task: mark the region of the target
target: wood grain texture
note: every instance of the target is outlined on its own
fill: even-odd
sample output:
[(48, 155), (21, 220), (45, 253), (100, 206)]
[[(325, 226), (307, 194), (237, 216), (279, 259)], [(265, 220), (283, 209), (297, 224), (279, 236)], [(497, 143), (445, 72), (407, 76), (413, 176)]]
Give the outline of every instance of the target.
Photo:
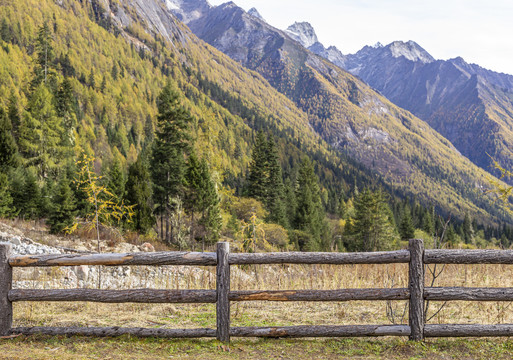
[(139, 337), (181, 338), (191, 338), (216, 337), (216, 330), (207, 328), (203, 329), (175, 329), (133, 328), (111, 327), (19, 327), (11, 329), (11, 334), (16, 334), (33, 335), (40, 334), (54, 336), (60, 335), (69, 336), (84, 336), (107, 337), (113, 337), (125, 335), (129, 335)]
[(15, 256), (10, 258), (9, 262), (12, 267), (37, 267), (60, 266), (93, 265), (118, 266), (127, 265), (201, 265), (205, 266), (212, 265), (216, 265), (216, 253), (186, 252), (155, 252), (153, 253), (134, 253), (118, 254), (114, 253), (94, 254), (73, 254), (30, 256)]
[(230, 302), (229, 298), (230, 286), (230, 266), (228, 261), (229, 253), (229, 243), (225, 242), (217, 243), (217, 280), (216, 284), (217, 294), (217, 305), (216, 309), (217, 325), (217, 340), (224, 342), (230, 342)]
[(288, 337), (292, 338), (305, 337), (355, 337), (378, 336), (407, 336), (411, 333), (408, 325), (348, 325), (346, 326), (301, 326), (279, 327), (237, 327), (231, 328), (230, 335), (234, 337)]
[(364, 300), (405, 300), (409, 299), (409, 289), (405, 288), (399, 288), (395, 289), (352, 289), (330, 290), (296, 290), (274, 291), (231, 291), (229, 295), (230, 301), (341, 301)]
[(425, 323), (424, 314), (424, 266), (423, 262), (424, 250), (424, 245), (422, 240), (418, 239), (413, 239), (409, 241), (410, 260), (409, 269), (409, 290), (410, 294), (409, 309), (409, 325), (411, 329), (410, 340), (417, 341), (423, 340), (424, 327)]
[(8, 296), (12, 286), (12, 269), (8, 262), (11, 252), (11, 244), (7, 243), (0, 243), (0, 336), (9, 336), (12, 325), (13, 315), (12, 304)]
[(426, 250), (424, 256), (424, 262), (427, 264), (513, 264), (513, 250), (441, 250), (434, 249), (430, 250)]
[(424, 333), (425, 337), (486, 337), (509, 336), (513, 336), (513, 324), (491, 325), (470, 325), (448, 324), (426, 324), (425, 326)]
[(356, 253), (320, 253), (294, 252), (272, 253), (232, 253), (229, 257), (229, 261), (231, 265), (253, 264), (344, 264), (377, 264), (400, 263), (409, 263), (409, 250), (398, 250), (400, 251), (380, 252)]
[(216, 290), (164, 290), (144, 289), (122, 290), (75, 289), (57, 290), (21, 289), (16, 289), (9, 292), (9, 300), (13, 302), (24, 301), (79, 301), (109, 303), (216, 303)]
[(513, 301), (513, 288), (475, 288), (453, 287), (444, 287), (442, 288), (425, 288), (424, 295), (426, 300), (447, 301), (461, 300), (470, 301)]

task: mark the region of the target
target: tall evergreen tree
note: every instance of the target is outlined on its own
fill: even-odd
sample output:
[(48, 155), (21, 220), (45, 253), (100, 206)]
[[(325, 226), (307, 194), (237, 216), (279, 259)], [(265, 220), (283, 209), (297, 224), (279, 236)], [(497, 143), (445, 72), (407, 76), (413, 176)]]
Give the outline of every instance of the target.
[(281, 225), (284, 227), (288, 227), (288, 223), (286, 215), (285, 204), (284, 198), (285, 199), (282, 170), (279, 160), (278, 152), (274, 138), (271, 134), (268, 141), (266, 154), (267, 156), (267, 166), (268, 170), (267, 183), (266, 187), (267, 191), (265, 203), (268, 214), (267, 221)]
[(13, 199), (11, 195), (10, 183), (7, 175), (3, 173), (0, 173), (0, 217), (4, 218), (13, 216), (15, 212), (13, 205)]
[(145, 233), (149, 231), (154, 223), (154, 218), (152, 213), (151, 198), (151, 183), (149, 171), (142, 156), (140, 154), (137, 161), (130, 166), (128, 170), (128, 175), (126, 185), (125, 199), (128, 204), (135, 205), (134, 211), (135, 213), (132, 219), (132, 229)]
[(18, 164), (18, 151), (16, 143), (14, 138), (12, 134), (12, 128), (11, 123), (9, 118), (2, 108), (0, 108), (0, 171), (4, 172), (8, 169), (12, 167), (16, 167)]
[(188, 160), (188, 164), (185, 176), (185, 182), (187, 189), (184, 203), (189, 212), (191, 218), (190, 231), (190, 235), (191, 245), (195, 238), (195, 229), (196, 225), (194, 221), (195, 212), (199, 211), (202, 204), (203, 191), (205, 186), (205, 180), (202, 176), (199, 159), (193, 151)]
[[(210, 170), (206, 160), (203, 158), (200, 164), (200, 172), (202, 181), (204, 185), (201, 191), (201, 195), (200, 208), (202, 212), (202, 218), (200, 223), (205, 227), (206, 238), (210, 241), (217, 241), (219, 238), (219, 231), (221, 230), (222, 222), (220, 207), (220, 199), (215, 181)], [(203, 237), (203, 244), (205, 241), (205, 237)]]
[(161, 216), (161, 220), (165, 220), (166, 230), (165, 240), (170, 243), (169, 219), (171, 208), (171, 199), (179, 195), (183, 188), (184, 178), (186, 167), (185, 154), (189, 151), (190, 143), (189, 125), (192, 119), (190, 114), (180, 103), (179, 95), (169, 82), (163, 89), (158, 98), (158, 111), (156, 136), (153, 145), (150, 166), (154, 189), (153, 195), (155, 204), (158, 205), (157, 211)]
[(35, 47), (36, 53), (36, 57), (35, 76), (33, 86), (36, 87), (41, 83), (48, 84), (50, 77), (54, 76), (53, 66), (52, 66), (54, 58), (53, 37), (51, 30), (46, 21), (39, 29)]
[(323, 236), (326, 225), (325, 222), (325, 215), (323, 210), (318, 179), (315, 174), (313, 166), (310, 160), (306, 158), (302, 162), (299, 169), (297, 178), (296, 197), (297, 205), (294, 226), (297, 229), (308, 233), (311, 237), (311, 243), (305, 245), (307, 250), (312, 251), (326, 249), (326, 244), (323, 244)]
[(26, 219), (35, 219), (39, 214), (40, 194), (40, 190), (35, 173), (32, 169), (20, 169), (20, 172), (15, 172), (14, 179), (12, 182), (12, 191), (15, 207), (20, 210), (20, 215)]
[(118, 158), (115, 158), (112, 163), (109, 169), (108, 174), (108, 181), (107, 188), (110, 193), (112, 193), (117, 201), (121, 201), (124, 197), (125, 193), (125, 180), (124, 175), (121, 168), (121, 164)]
[(403, 210), (399, 225), (399, 233), (401, 237), (401, 240), (407, 241), (405, 240), (413, 239), (415, 235), (415, 227), (414, 227), (412, 218), (410, 210), (408, 206), (404, 206)]
[(58, 116), (62, 118), (62, 126), (64, 130), (61, 136), (63, 146), (73, 146), (75, 143), (74, 129), (77, 123), (76, 115), (74, 109), (74, 97), (72, 84), (70, 78), (65, 77), (58, 89), (56, 97), (56, 112)]
[(62, 152), (61, 141), (62, 128), (60, 119), (57, 116), (53, 103), (53, 97), (48, 88), (44, 84), (40, 84), (36, 89), (29, 101), (28, 110), (25, 114), (23, 123), (20, 132), (20, 138), (19, 145), (22, 153), (28, 161), (28, 164), (38, 166), (40, 177), (46, 177), (51, 169), (55, 168), (56, 164), (59, 160)]
[(354, 201), (355, 215), (354, 222), (351, 228), (351, 233), (353, 237), (352, 243), (348, 244), (347, 248), (351, 250), (370, 251), (383, 250), (389, 248), (396, 236), (393, 224), (393, 216), (382, 191), (371, 192), (368, 188), (363, 191), (358, 193), (355, 197)]
[(50, 232), (55, 234), (63, 231), (67, 228), (71, 228), (74, 223), (76, 214), (76, 203), (70, 185), (70, 181), (64, 173), (61, 177), (54, 191), (52, 199), (52, 204), (47, 222), (50, 226)]
[(18, 138), (19, 140), (19, 131), (21, 124), (21, 118), (19, 112), (18, 105), (18, 101), (16, 96), (14, 92), (12, 92), (9, 99), (7, 111), (7, 115), (12, 126), (12, 134), (17, 142)]
[(463, 239), (465, 243), (470, 244), (474, 242), (475, 231), (470, 216), (466, 212), (462, 226)]
[(265, 203), (267, 197), (268, 183), (268, 163), (267, 150), (268, 146), (266, 138), (263, 131), (261, 129), (257, 134), (252, 153), (252, 158), (249, 167), (249, 172), (247, 188), (247, 195)]

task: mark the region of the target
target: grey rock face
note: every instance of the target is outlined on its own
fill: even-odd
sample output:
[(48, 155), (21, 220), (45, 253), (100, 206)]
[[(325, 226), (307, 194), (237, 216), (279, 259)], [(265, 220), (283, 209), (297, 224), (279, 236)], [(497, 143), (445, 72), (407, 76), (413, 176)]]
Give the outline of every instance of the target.
[(260, 13), (259, 13), (257, 9), (253, 7), (249, 11), (248, 9), (248, 14), (260, 20), (265, 22), (265, 20)]
[(306, 48), (308, 48), (314, 44), (318, 43), (318, 39), (314, 29), (309, 22), (295, 22), (294, 24), (288, 27), (286, 31), (289, 36), (300, 43)]

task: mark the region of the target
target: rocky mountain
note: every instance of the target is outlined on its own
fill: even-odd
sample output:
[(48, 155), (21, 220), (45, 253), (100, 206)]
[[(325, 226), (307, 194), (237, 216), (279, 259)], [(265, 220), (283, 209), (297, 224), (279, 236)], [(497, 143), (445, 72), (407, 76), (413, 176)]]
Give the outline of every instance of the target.
[[(197, 36), (249, 69), (257, 71), (276, 89), (294, 102), (296, 106), (307, 114), (311, 128), (332, 146), (363, 164), (384, 178), (386, 182), (400, 191), (417, 197), (426, 202), (433, 201), (439, 205), (441, 199), (450, 194), (474, 199), (464, 207), (475, 213), (475, 201), (481, 202), (487, 181), (485, 173), (473, 165), (456, 150), (451, 143), (441, 136), (427, 124), (406, 111), (396, 106), (363, 82), (322, 57), (314, 54), (311, 50), (322, 46), (308, 24), (296, 24), (286, 31), (280, 30), (249, 14), (232, 2), (210, 8), (203, 16), (185, 23)], [(428, 63), (434, 60), (414, 43), (407, 43), (404, 47), (399, 44), (393, 47), (393, 55), (408, 61), (406, 57)], [(449, 205), (455, 213), (462, 212)], [(171, 12), (179, 14), (183, 9)], [(310, 51), (302, 45), (310, 45)], [(426, 192), (426, 186), (432, 189)]]
[(286, 31), (289, 36), (300, 43), (306, 48), (308, 48), (313, 45), (319, 42), (317, 36), (313, 27), (307, 22), (297, 22), (292, 25), (288, 27)]
[(513, 76), (497, 73), (465, 62), (461, 57), (445, 61), (436, 60), (417, 44), (412, 41), (406, 42), (397, 41), (383, 47), (365, 47), (354, 55), (347, 55), (345, 68), (378, 90), (393, 102), (424, 120), (454, 144), (459, 151), (479, 166), (488, 171), (492, 171), (492, 157), (508, 168), (513, 167), (513, 159), (511, 149), (513, 145), (513, 101)]
[(333, 46), (326, 48), (318, 39), (314, 29), (310, 23), (306, 22), (297, 22), (287, 28), (286, 32), (289, 36), (314, 53), (328, 60), (337, 66), (344, 68), (346, 60), (345, 57), (340, 50)]
[(257, 9), (253, 7), (249, 11), (248, 9), (248, 14), (260, 20), (265, 21), (265, 20), (262, 16), (258, 11)]

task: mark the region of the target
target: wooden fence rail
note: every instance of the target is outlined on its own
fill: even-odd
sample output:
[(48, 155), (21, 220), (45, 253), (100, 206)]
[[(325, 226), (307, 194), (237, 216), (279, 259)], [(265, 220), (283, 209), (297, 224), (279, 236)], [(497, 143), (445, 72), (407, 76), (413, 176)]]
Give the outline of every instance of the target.
[[(143, 337), (183, 338), (214, 337), (224, 342), (229, 342), (231, 337), (352, 337), (375, 336), (408, 336), (413, 340), (422, 340), (426, 337), (495, 336), (513, 336), (513, 324), (497, 325), (468, 325), (448, 324), (442, 325), (426, 324), (423, 310), (425, 300), (449, 301), (454, 300), (477, 301), (513, 301), (513, 288), (498, 288), (424, 287), (424, 264), (513, 264), (513, 251), (483, 250), (424, 250), (423, 240), (410, 240), (408, 250), (367, 253), (260, 253), (246, 254), (230, 253), (228, 243), (218, 243), (216, 253), (168, 252), (121, 254), (94, 254), (23, 256), (11, 256), (11, 246), (7, 243), (0, 243), (0, 336), (15, 334), (79, 335), (86, 336), (117, 336), (127, 334)], [(161, 329), (105, 327), (12, 327), (12, 303), (19, 301), (82, 301), (108, 303), (216, 303), (216, 329)], [(177, 265), (216, 266), (216, 290), (164, 290), (142, 289), (117, 290), (77, 289), (38, 290), (28, 289), (12, 289), (12, 267), (76, 266), (77, 265), (100, 265), (109, 266), (132, 265)], [(249, 264), (387, 264), (391, 263), (409, 263), (409, 288), (382, 289), (298, 290), (268, 291), (264, 290), (230, 291), (230, 266)], [(230, 301), (350, 301), (354, 300), (409, 300), (409, 325), (293, 326), (285, 327), (230, 327)]]

